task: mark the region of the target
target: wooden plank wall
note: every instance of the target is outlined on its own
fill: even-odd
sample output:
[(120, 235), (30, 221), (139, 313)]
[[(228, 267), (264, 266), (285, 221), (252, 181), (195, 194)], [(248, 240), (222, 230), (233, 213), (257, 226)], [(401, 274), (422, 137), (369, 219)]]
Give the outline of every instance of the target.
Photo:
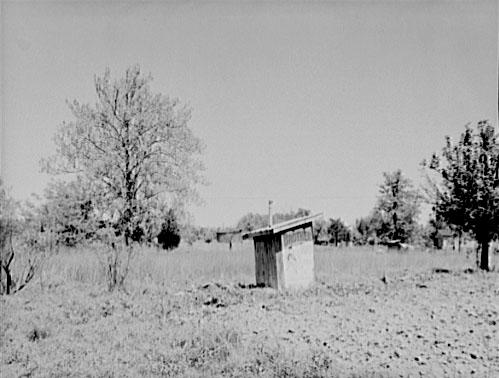
[(312, 227), (287, 232), (282, 234), (283, 244), (282, 260), (283, 266), (284, 283), (283, 287), (287, 289), (294, 288), (305, 288), (312, 284), (315, 278), (314, 265), (314, 256), (312, 234)]
[(256, 284), (268, 286), (275, 288), (279, 288), (279, 282), (277, 272), (277, 263), (276, 254), (281, 251), (281, 239), (280, 235), (268, 235), (254, 238), (255, 256), (255, 264)]
[(265, 260), (265, 254), (266, 256), (265, 247), (265, 241), (261, 238), (254, 238), (255, 258), (255, 263), (256, 285), (266, 285)]

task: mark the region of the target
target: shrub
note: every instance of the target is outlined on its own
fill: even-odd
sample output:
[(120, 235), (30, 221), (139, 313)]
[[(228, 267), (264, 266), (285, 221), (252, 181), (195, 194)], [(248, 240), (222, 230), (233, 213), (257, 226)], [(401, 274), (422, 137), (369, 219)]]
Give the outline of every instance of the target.
[(166, 219), (161, 226), (161, 230), (158, 236), (158, 243), (166, 250), (170, 250), (178, 247), (181, 239), (180, 235), (180, 231), (174, 212), (170, 209), (167, 214)]

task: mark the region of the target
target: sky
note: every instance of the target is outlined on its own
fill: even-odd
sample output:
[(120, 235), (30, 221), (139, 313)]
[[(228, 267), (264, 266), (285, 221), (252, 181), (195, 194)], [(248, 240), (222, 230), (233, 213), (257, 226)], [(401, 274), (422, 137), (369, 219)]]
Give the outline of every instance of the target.
[(352, 224), (356, 218), (367, 215), (374, 206), (383, 172), (401, 169), (418, 187), (420, 180), (419, 163), (443, 147), (446, 134), (458, 138), (467, 123), (487, 119), (497, 125), (498, 87), (498, 6), (496, 1), (453, 2), (440, 1), (246, 2), (100, 2), (78, 1), (52, 2), (25, 2), (1, 1), (1, 176), (16, 199), (28, 199), (31, 193), (42, 193), (50, 178), (40, 172), (39, 160), (54, 153), (52, 137), (59, 124), (72, 119), (65, 101), (75, 99), (92, 104), (96, 101), (93, 78), (109, 67), (113, 75), (119, 78), (129, 66), (139, 64), (143, 72), (152, 73), (152, 91), (178, 98), (193, 109), (190, 127), (206, 146), (203, 157), (208, 185), (198, 188), (203, 204), (189, 206), (196, 225), (231, 227), (247, 212), (266, 213), (270, 198), (277, 213), (305, 208)]

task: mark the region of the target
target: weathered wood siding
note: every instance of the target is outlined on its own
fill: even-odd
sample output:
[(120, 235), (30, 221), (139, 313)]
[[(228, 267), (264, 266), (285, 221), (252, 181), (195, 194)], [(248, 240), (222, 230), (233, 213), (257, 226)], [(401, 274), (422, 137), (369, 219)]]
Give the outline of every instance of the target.
[(255, 264), (256, 284), (268, 286), (278, 289), (279, 288), (279, 284), (277, 272), (277, 254), (281, 249), (281, 239), (280, 235), (267, 235), (269, 236), (254, 237), (255, 257)]
[(301, 288), (305, 288), (312, 284), (315, 278), (314, 267), (314, 258), (312, 226), (289, 231), (282, 234), (282, 260), (283, 282), (282, 287), (288, 289)]

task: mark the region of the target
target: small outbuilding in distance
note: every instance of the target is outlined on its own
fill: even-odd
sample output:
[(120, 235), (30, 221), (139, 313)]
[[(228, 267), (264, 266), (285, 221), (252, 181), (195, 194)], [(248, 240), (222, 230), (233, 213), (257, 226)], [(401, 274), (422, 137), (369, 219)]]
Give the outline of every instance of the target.
[(238, 229), (240, 230), (231, 230), (217, 231), (216, 234), (216, 238), (217, 242), (222, 243), (227, 243), (229, 246), (229, 250), (231, 250), (233, 245), (235, 242), (242, 243), (242, 229)]
[(243, 234), (243, 239), (254, 238), (256, 285), (271, 287), (279, 290), (290, 289), (299, 289), (309, 287), (315, 280), (314, 261), (313, 226), (313, 220), (322, 214), (307, 216), (283, 222)]

